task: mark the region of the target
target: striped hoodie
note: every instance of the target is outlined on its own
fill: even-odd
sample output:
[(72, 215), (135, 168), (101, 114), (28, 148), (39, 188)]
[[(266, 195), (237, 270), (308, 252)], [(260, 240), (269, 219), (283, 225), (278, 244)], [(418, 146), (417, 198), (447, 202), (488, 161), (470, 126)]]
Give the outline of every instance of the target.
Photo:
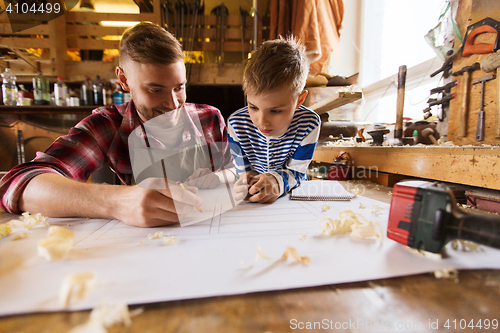
[(281, 195), (300, 185), (300, 181), (307, 180), (306, 172), (312, 158), (318, 139), (320, 128), (320, 117), (313, 111), (301, 105), (295, 112), (290, 125), (285, 133), (278, 137), (265, 137), (251, 121), (247, 106), (236, 111), (228, 118), (228, 131), (230, 148), (233, 155), (238, 173), (254, 170), (260, 174), (269, 173), (273, 175), (279, 183)]

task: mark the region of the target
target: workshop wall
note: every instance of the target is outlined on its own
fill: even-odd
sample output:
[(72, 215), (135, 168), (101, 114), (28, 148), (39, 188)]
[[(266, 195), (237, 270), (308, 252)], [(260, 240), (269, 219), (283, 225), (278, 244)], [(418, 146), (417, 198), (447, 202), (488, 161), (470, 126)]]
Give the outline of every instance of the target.
[[(461, 122), (461, 113), (464, 95), (464, 75), (453, 77), (459, 81), (456, 87), (452, 88), (451, 92), (457, 94), (450, 104), (450, 111), (448, 129), (448, 139), (459, 145), (496, 145), (500, 144), (500, 139), (496, 138), (496, 134), (497, 128), (500, 124), (496, 109), (498, 104), (497, 91), (498, 78), (485, 82), (484, 101), (485, 120), (484, 135), (484, 141), (475, 141), (478, 115), (481, 103), (481, 84), (469, 85), (470, 97), (468, 105), (468, 114), (466, 118), (466, 133), (465, 137), (459, 136), (459, 129)], [(478, 21), (476, 17), (479, 13), (475, 12), (475, 7), (473, 3), (483, 2), (488, 4), (488, 14), (486, 15), (500, 22), (500, 5), (498, 0), (461, 0), (459, 5), (456, 21), (463, 38), (466, 33), (467, 27)], [(468, 57), (464, 57), (460, 54), (457, 54), (453, 64), (453, 73), (459, 71), (464, 67), (472, 65), (476, 62), (480, 62), (492, 53), (487, 54), (473, 54)], [(474, 44), (481, 43), (494, 44), (497, 37), (495, 33), (484, 33), (477, 36)], [(479, 69), (471, 73), (471, 82), (494, 73), (486, 73)], [(459, 41), (456, 40), (455, 47), (459, 47)]]

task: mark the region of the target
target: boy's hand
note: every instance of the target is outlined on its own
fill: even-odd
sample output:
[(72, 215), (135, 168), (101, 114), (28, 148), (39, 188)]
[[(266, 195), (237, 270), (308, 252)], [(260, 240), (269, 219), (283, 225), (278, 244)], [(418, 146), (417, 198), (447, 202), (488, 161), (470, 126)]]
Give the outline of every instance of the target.
[(234, 199), (237, 201), (247, 199), (249, 187), (249, 183), (250, 185), (254, 176), (258, 175), (258, 173), (254, 171), (251, 171), (240, 174), (239, 178), (235, 183), (233, 189), (235, 194), (234, 195)]
[(265, 173), (254, 176), (251, 181), (251, 186), (248, 192), (251, 196), (250, 195), (249, 201), (253, 202), (266, 203), (274, 202), (280, 195), (279, 183), (274, 176), (268, 173)]
[(216, 187), (220, 184), (220, 180), (217, 175), (207, 168), (200, 168), (196, 170), (191, 176), (187, 178), (184, 184), (187, 185), (199, 188), (207, 188), (212, 189)]

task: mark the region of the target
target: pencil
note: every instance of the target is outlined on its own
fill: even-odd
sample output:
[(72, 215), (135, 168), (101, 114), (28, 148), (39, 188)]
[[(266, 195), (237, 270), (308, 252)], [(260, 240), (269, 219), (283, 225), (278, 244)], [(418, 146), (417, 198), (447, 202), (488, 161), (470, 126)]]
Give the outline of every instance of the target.
[[(184, 189), (187, 190), (183, 184), (182, 182), (177, 181), (177, 185), (178, 185)], [(195, 207), (196, 209), (202, 213), (202, 211), (201, 207)]]

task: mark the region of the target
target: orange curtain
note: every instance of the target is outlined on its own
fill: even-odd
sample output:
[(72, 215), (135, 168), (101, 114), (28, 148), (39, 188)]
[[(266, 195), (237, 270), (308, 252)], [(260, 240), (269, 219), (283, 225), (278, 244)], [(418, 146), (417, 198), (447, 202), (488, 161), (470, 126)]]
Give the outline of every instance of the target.
[(324, 65), (332, 52), (338, 57), (340, 50), (340, 31), (344, 14), (344, 9), (343, 0), (271, 0), (270, 5), (270, 14), (271, 18), (270, 27), (270, 39), (274, 39), (281, 35), (284, 36), (291, 34), (297, 38), (305, 45), (311, 61), (310, 75), (315, 75), (322, 71)]

